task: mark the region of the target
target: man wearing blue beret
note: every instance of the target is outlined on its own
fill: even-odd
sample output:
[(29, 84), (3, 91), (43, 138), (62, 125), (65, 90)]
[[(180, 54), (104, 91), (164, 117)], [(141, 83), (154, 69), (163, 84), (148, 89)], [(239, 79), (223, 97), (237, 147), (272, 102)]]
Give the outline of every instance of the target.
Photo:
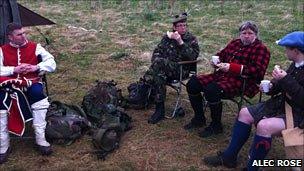
[(304, 127), (304, 53), (304, 32), (298, 31), (286, 35), (281, 40), (277, 41), (277, 44), (285, 47), (285, 53), (288, 59), (292, 61), (292, 63), (286, 71), (276, 66), (272, 73), (273, 80), (272, 78), (270, 85), (270, 90), (267, 94), (272, 96), (272, 98), (264, 102), (244, 108), (240, 111), (232, 131), (231, 140), (229, 145), (223, 152), (219, 152), (216, 156), (205, 157), (204, 162), (208, 165), (215, 166), (223, 166), (231, 168), (236, 167), (238, 154), (240, 150), (250, 136), (251, 128), (253, 124), (256, 126), (256, 132), (254, 136), (252, 145), (249, 154), (249, 159), (247, 165), (247, 170), (258, 170), (258, 166), (254, 165), (254, 161), (263, 160), (266, 156), (270, 149), (273, 135), (280, 135), (282, 130), (286, 128), (285, 105), (285, 101), (291, 106), (294, 120), (294, 126), (302, 128)]

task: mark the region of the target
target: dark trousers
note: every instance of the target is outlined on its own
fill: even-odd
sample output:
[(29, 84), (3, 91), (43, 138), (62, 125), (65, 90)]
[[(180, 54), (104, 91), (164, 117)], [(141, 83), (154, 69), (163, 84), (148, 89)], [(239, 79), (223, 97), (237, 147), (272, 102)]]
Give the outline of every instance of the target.
[(205, 86), (201, 84), (197, 78), (197, 77), (193, 76), (189, 81), (187, 84), (187, 90), (189, 97), (190, 102), (195, 114), (194, 118), (204, 118), (204, 112), (203, 114), (204, 109), (203, 102), (203, 97), (201, 93), (203, 92), (206, 100), (208, 101), (211, 112), (211, 115), (212, 121), (217, 122), (221, 122), (222, 108), (221, 98), (223, 95), (223, 91), (215, 82), (211, 82)]
[[(31, 105), (47, 97), (46, 96), (44, 93), (43, 89), (43, 85), (39, 83), (35, 83), (27, 89), (28, 90), (24, 92), (25, 96), (26, 96), (29, 103)], [(6, 110), (8, 109), (4, 106), (3, 102), (5, 98), (6, 92), (5, 93), (4, 89), (0, 89), (0, 110)], [(9, 98), (9, 97), (10, 96), (6, 97)]]
[[(151, 65), (148, 71), (144, 74), (143, 79), (148, 83), (153, 86), (153, 88), (155, 96), (155, 101), (161, 103), (159, 102), (164, 102), (166, 98), (166, 85), (172, 81), (173, 80), (178, 80), (180, 76), (180, 72), (179, 65), (177, 62), (170, 61), (169, 59), (163, 58), (156, 58)], [(187, 77), (189, 72), (188, 70), (184, 70), (183, 73), (182, 77), (185, 78)]]

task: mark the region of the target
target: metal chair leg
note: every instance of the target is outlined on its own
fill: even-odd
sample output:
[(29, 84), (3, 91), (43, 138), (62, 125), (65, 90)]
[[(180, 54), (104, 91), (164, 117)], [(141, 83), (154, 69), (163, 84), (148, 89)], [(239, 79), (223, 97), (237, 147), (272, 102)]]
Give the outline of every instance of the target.
[(151, 96), (152, 89), (151, 86), (148, 90), (148, 95), (147, 99), (148, 99), (144, 105), (144, 108), (145, 110), (148, 109), (150, 96)]
[(177, 92), (178, 96), (177, 94), (177, 97), (174, 109), (170, 116), (165, 115), (167, 116), (164, 116), (168, 119), (171, 119), (175, 117), (176, 115), (176, 113), (178, 109), (180, 106), (180, 92)]
[(164, 116), (168, 119), (171, 119), (175, 117), (176, 115), (177, 110), (180, 106), (180, 99), (182, 88), (182, 76), (183, 68), (181, 64), (180, 67), (180, 71), (178, 83), (177, 87), (174, 88), (173, 86), (173, 88), (176, 90), (177, 94), (177, 98), (174, 109), (171, 115), (172, 116)]
[(204, 95), (202, 96), (203, 98), (203, 102), (202, 100), (203, 106), (203, 112), (206, 113), (206, 110), (209, 105), (208, 101), (206, 100)]
[[(177, 114), (178, 112), (180, 115), (178, 116), (182, 116), (179, 112), (180, 112), (181, 106), (181, 98), (182, 86), (186, 86), (185, 82), (184, 84), (183, 81), (183, 65), (187, 66), (192, 65), (189, 67), (191, 67), (190, 71), (189, 76), (193, 75), (196, 75), (197, 71), (197, 63), (201, 61), (202, 60), (195, 60), (191, 61), (184, 61), (178, 62), (179, 66), (180, 73), (179, 74), (179, 80), (176, 80), (178, 84), (177, 86), (168, 85), (171, 86), (177, 92), (177, 96), (174, 108), (172, 114), (169, 116), (166, 115), (165, 117), (169, 119), (170, 119), (174, 118)], [(191, 77), (187, 77), (189, 78)]]

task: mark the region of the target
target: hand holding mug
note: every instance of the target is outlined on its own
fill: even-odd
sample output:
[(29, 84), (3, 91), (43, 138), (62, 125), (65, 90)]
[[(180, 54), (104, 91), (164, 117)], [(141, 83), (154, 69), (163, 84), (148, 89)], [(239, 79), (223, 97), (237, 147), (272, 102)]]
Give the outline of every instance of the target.
[(215, 66), (216, 65), (219, 63), (220, 63), (220, 61), (219, 56), (212, 56), (212, 62)]
[(224, 72), (228, 72), (230, 67), (230, 64), (228, 63), (220, 63), (216, 65), (218, 68), (220, 70)]
[(269, 81), (271, 80), (262, 80), (260, 84), (260, 91), (261, 91), (265, 93), (269, 92), (269, 91), (272, 87), (273, 86), (271, 82)]

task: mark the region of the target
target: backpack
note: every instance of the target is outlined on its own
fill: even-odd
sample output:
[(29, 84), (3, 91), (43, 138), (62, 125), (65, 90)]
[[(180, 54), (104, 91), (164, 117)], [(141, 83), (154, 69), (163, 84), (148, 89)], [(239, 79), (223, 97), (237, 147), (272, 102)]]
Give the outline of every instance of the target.
[(120, 106), (124, 106), (124, 99), (122, 95), (121, 89), (119, 89), (115, 86), (117, 85), (113, 80), (111, 81), (102, 81), (96, 80), (96, 85), (89, 90), (83, 98), (82, 105), (82, 107), (84, 111), (87, 115), (88, 119), (94, 124), (100, 125), (99, 120), (100, 122), (102, 114), (107, 113), (105, 105), (109, 104), (113, 104), (115, 107)]
[(111, 104), (107, 104), (107, 108), (110, 108), (111, 112), (103, 115), (102, 120), (100, 126), (93, 132), (93, 136), (92, 141), (95, 148), (97, 149), (95, 153), (96, 153), (98, 158), (101, 159), (105, 159), (105, 157), (119, 147), (119, 144), (122, 134), (132, 128), (130, 123), (132, 122), (132, 118), (125, 113), (117, 109), (115, 109), (115, 106)]
[(86, 116), (82, 109), (78, 106), (74, 105), (70, 105), (62, 103), (59, 101), (53, 101), (50, 106), (46, 115), (46, 118), (47, 124), (45, 132), (46, 136), (46, 139), (50, 142), (57, 144), (69, 145), (73, 143), (74, 141), (82, 136), (82, 134), (86, 132), (91, 127), (91, 123), (86, 119)]
[(98, 158), (103, 160), (110, 153), (119, 147), (120, 138), (124, 132), (131, 129), (131, 124), (132, 118), (122, 111), (121, 108), (124, 104), (124, 98), (122, 97), (121, 90), (116, 87), (116, 84), (113, 80), (108, 82), (104, 81), (97, 81), (97, 84), (89, 90), (86, 94), (83, 99), (82, 106), (92, 124), (93, 130), (92, 138), (92, 142), (94, 146), (97, 150), (95, 150)]
[(148, 107), (153, 101), (152, 90), (152, 86), (149, 85), (142, 81), (138, 81), (140, 82), (132, 83), (128, 86), (128, 90), (129, 94), (127, 99), (128, 105), (130, 108), (137, 109), (143, 109)]

